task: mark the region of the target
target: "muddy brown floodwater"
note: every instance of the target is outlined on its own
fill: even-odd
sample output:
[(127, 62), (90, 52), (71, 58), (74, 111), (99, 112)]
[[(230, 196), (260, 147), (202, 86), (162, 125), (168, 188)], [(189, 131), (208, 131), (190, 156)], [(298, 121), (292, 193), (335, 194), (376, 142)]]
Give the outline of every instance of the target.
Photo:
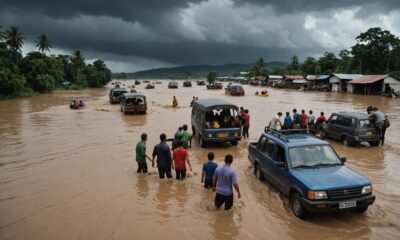
[[(400, 239), (400, 100), (371, 96), (351, 95), (336, 93), (308, 93), (296, 91), (269, 89), (270, 97), (257, 97), (252, 94), (261, 88), (245, 86), (247, 95), (243, 97), (226, 96), (223, 90), (207, 91), (203, 85), (185, 89), (179, 82), (179, 89), (167, 89), (167, 81), (151, 90), (144, 89), (144, 83), (136, 87), (147, 96), (149, 107), (147, 115), (122, 115), (118, 105), (109, 105), (108, 100), (108, 88), (77, 91), (61, 91), (30, 98), (0, 101), (0, 239), (215, 239)], [(340, 155), (347, 157), (347, 165), (372, 180), (377, 200), (365, 214), (345, 213), (321, 215), (313, 215), (306, 221), (299, 220), (290, 211), (287, 199), (267, 183), (258, 181), (253, 175), (247, 156), (247, 147), (249, 142), (257, 139), (272, 116), (279, 111), (286, 112), (294, 108), (312, 110), (317, 114), (323, 109), (328, 116), (333, 112), (342, 110), (364, 112), (368, 105), (377, 106), (391, 118), (391, 125), (387, 132), (386, 144), (382, 147), (346, 147), (333, 140), (329, 140)], [(160, 181), (154, 168), (150, 168), (151, 175), (137, 175), (133, 150), (142, 132), (148, 133), (147, 152), (151, 153), (153, 146), (159, 141), (159, 134), (163, 132), (172, 137), (179, 125), (190, 122), (190, 102), (193, 96), (222, 98), (249, 109), (251, 117), (250, 140), (241, 141), (237, 147), (218, 147), (200, 148), (196, 142), (190, 152), (194, 175), (181, 182), (168, 180)], [(222, 164), (224, 155), (230, 152), (234, 157), (233, 167), (237, 169), (242, 198), (236, 199), (232, 211), (215, 210), (213, 206), (214, 194), (203, 189), (200, 183), (201, 168), (209, 151), (215, 151), (217, 164)], [(82, 110), (70, 110), (68, 106), (71, 99), (84, 99), (88, 107)], [(177, 96), (180, 106), (177, 110), (171, 108), (173, 94)]]

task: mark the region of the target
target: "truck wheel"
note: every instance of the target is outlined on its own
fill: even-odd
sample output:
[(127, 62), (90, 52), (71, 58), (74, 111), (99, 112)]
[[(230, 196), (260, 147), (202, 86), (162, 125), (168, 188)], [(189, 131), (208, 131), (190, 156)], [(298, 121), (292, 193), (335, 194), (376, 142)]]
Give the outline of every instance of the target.
[(259, 164), (255, 164), (254, 169), (254, 173), (257, 179), (262, 180), (260, 181), (264, 180), (264, 177), (260, 168)]
[(368, 207), (367, 205), (366, 207), (362, 207), (354, 209), (354, 211), (361, 214), (367, 211)]
[(368, 142), (370, 145), (371, 146), (379, 146), (380, 141), (372, 141)]
[(199, 133), (199, 144), (201, 147), (205, 147), (206, 145), (206, 144), (203, 140), (201, 135)]
[(353, 144), (348, 136), (343, 136), (342, 139), (343, 144), (346, 146), (352, 146)]
[(302, 202), (302, 200), (299, 194), (298, 193), (294, 193), (291, 197), (291, 207), (293, 212), (295, 216), (301, 219), (305, 219), (308, 217), (308, 213), (304, 208)]
[(195, 128), (192, 124), (192, 135), (193, 137), (197, 135), (196, 134)]
[(238, 141), (231, 141), (231, 143), (230, 141), (231, 145), (236, 146), (238, 145)]

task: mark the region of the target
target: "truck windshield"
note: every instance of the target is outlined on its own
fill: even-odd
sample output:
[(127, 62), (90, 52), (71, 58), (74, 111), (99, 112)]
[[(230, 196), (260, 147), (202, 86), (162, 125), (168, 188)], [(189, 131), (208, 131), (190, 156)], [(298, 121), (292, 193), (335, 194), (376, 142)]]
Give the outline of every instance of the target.
[(330, 166), (341, 165), (341, 161), (331, 146), (327, 145), (316, 145), (312, 146), (306, 146), (290, 148), (289, 151), (289, 158), (292, 168), (310, 168)]

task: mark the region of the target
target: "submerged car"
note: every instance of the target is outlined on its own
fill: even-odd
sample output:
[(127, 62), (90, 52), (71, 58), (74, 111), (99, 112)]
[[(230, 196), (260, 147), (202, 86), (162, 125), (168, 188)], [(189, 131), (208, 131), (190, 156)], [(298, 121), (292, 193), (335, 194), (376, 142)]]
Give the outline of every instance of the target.
[(121, 101), (120, 103), (121, 107), (121, 111), (125, 114), (132, 113), (146, 113), (147, 109), (147, 104), (145, 95), (144, 95), (140, 93), (126, 93), (121, 97)]
[(199, 80), (198, 82), (197, 80), (197, 85), (202, 86), (206, 85), (205, 84), (205, 81), (203, 80)]
[(174, 89), (173, 88), (175, 89), (178, 88), (178, 83), (176, 82), (169, 82), (168, 84), (168, 88), (170, 89)]
[(138, 80), (135, 80), (134, 84), (136, 85), (140, 85), (142, 83)]
[(183, 87), (192, 87), (192, 85), (191, 81), (184, 81), (183, 83)]
[(276, 188), (289, 198), (291, 208), (295, 216), (302, 219), (306, 218), (310, 212), (322, 212), (352, 210), (362, 213), (366, 211), (371, 204), (375, 201), (375, 197), (372, 192), (372, 185), (370, 181), (355, 171), (345, 166), (346, 158), (337, 156), (338, 155), (328, 142), (324, 141), (306, 133), (306, 131), (276, 131), (268, 129), (260, 137), (258, 141), (250, 143), (249, 148), (249, 159), (254, 168), (254, 173), (257, 178), (261, 180), (266, 179)]
[(147, 84), (145, 88), (148, 89), (153, 89), (156, 87), (152, 84), (150, 83), (148, 84)]
[(358, 144), (362, 142), (367, 142), (373, 146), (378, 146), (380, 141), (380, 136), (378, 131), (374, 125), (370, 121), (368, 115), (363, 113), (347, 112), (338, 112), (332, 114), (326, 123), (322, 125), (321, 131), (320, 133), (322, 137), (331, 138), (336, 139), (342, 141), (344, 145), (348, 146), (352, 146)]
[(110, 103), (120, 103), (120, 99), (123, 94), (128, 92), (127, 89), (123, 88), (119, 88), (120, 87), (116, 88), (111, 88), (109, 94), (109, 99)]
[(225, 94), (232, 96), (244, 96), (245, 94), (245, 92), (242, 86), (237, 84), (229, 84), (225, 89)]

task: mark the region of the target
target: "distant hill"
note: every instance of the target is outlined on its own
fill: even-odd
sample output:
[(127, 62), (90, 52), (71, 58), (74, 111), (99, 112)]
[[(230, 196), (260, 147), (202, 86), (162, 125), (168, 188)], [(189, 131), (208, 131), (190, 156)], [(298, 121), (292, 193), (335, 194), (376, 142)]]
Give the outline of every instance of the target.
[[(205, 65), (183, 66), (167, 68), (161, 68), (142, 71), (131, 73), (127, 73), (127, 78), (147, 78), (151, 79), (158, 78), (185, 78), (189, 77), (194, 78), (203, 77), (207, 76), (210, 71), (214, 71), (218, 72), (219, 76), (230, 76), (236, 73), (243, 71), (247, 71), (256, 64), (250, 63), (248, 64), (228, 64), (216, 66)], [(267, 68), (271, 70), (275, 67), (287, 67), (289, 63), (273, 61), (275, 62), (267, 62)]]

